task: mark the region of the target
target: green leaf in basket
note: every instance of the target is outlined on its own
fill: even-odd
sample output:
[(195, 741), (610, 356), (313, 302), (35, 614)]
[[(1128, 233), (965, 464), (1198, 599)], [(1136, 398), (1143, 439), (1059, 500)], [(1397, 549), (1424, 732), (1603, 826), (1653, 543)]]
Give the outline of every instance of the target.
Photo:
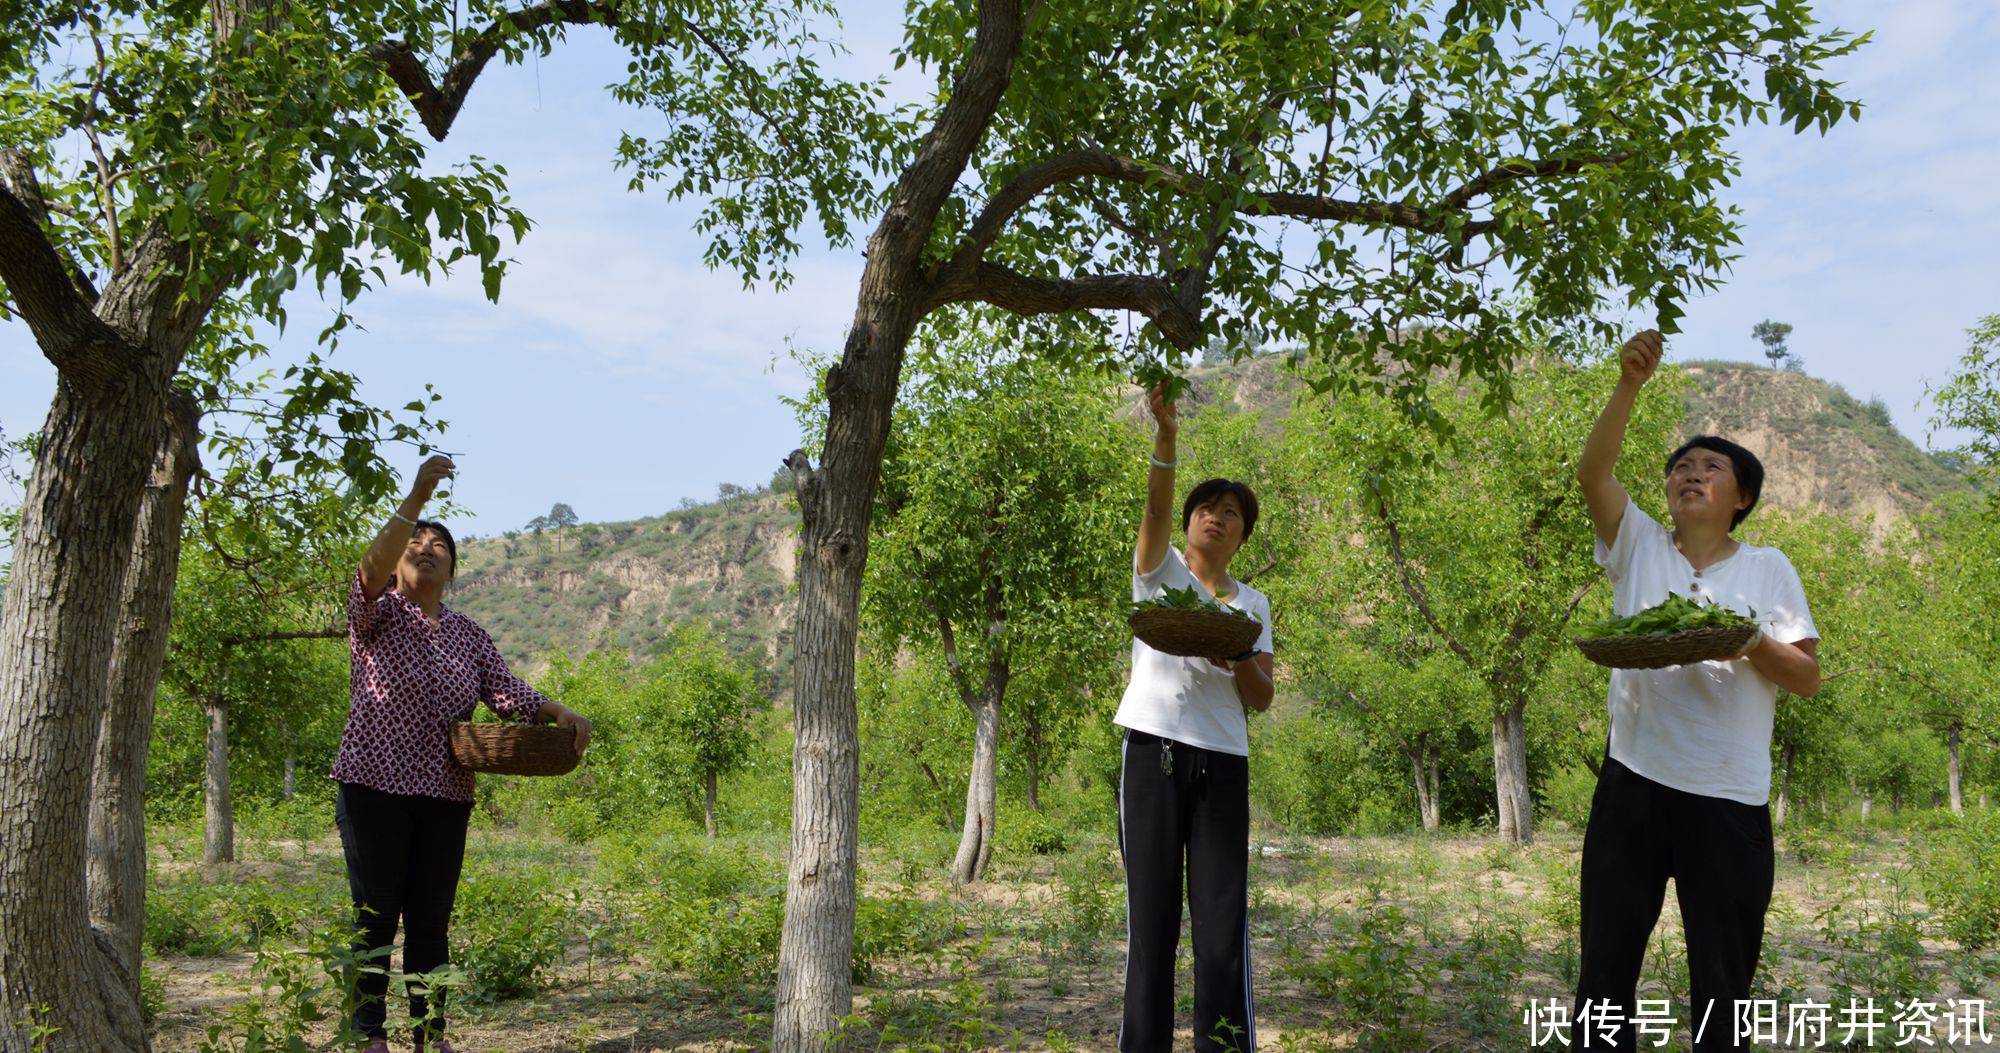
[(1708, 628), (1736, 628), (1756, 625), (1754, 611), (1747, 617), (1719, 604), (1700, 602), (1671, 593), (1665, 601), (1625, 617), (1609, 619), (1583, 628), (1578, 634), (1580, 638), (1593, 639), (1597, 638), (1665, 634)]
[(1218, 603), (1205, 597), (1193, 586), (1179, 588), (1169, 587), (1164, 589), (1158, 598), (1132, 603), (1130, 613), (1151, 609), (1206, 610), (1250, 621), (1256, 620), (1245, 611)]

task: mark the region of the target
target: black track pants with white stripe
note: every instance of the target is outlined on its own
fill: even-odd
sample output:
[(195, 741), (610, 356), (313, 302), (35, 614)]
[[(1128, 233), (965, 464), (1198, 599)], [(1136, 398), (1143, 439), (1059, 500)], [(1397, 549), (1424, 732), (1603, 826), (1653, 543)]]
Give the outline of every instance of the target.
[(1248, 1052), (1255, 1047), (1247, 925), (1248, 759), (1127, 731), (1120, 782), (1120, 840), (1127, 878), (1128, 944), (1124, 1015), (1118, 1048), (1126, 1053), (1152, 1053), (1172, 1050), (1174, 1015), (1174, 972), (1185, 872), (1194, 966), (1195, 1050), (1199, 1053)]

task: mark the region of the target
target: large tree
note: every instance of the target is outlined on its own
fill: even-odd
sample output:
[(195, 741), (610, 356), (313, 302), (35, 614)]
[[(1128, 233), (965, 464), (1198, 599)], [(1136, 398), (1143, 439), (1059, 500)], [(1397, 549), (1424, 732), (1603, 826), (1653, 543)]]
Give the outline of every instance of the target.
[[(892, 649), (911, 642), (920, 655), (940, 657), (960, 701), (972, 716), (975, 730), (960, 844), (950, 872), (962, 884), (983, 876), (995, 837), (1003, 722), (1018, 684), (1031, 677), (1046, 686), (1054, 675), (1113, 664), (1127, 639), (1119, 604), (1138, 495), (1137, 431), (1118, 420), (1119, 402), (1101, 379), (1080, 383), (1046, 361), (995, 351), (987, 342), (993, 335), (976, 329), (959, 339), (921, 351), (896, 414), (877, 512), (863, 615), (879, 645)], [(1016, 735), (1052, 732), (1047, 719), (1015, 728)]]
[[(736, 209), (786, 212), (800, 200), (837, 212), (837, 192), (816, 193), (827, 154), (781, 156), (756, 145), (775, 138), (853, 140), (821, 126), (856, 89), (827, 94), (808, 1), (709, 5), (693, 11), (671, 5), (550, 0), (513, 7), (476, 0), (463, 21), (446, 8), (366, 1), (332, 7), (277, 0), (15, 4), (0, 30), (0, 317), (20, 317), (58, 373), (57, 392), (36, 444), (0, 614), (0, 1050), (25, 1049), (17, 1027), (32, 1007), (57, 1028), (51, 1049), (132, 1050), (142, 1047), (136, 974), (107, 937), (93, 934), (90, 902), (131, 910), (136, 894), (86, 897), (86, 817), (94, 829), (138, 829), (134, 818), (147, 720), (164, 650), (186, 484), (190, 478), (204, 397), (216, 395), (243, 343), (230, 338), (219, 318), (283, 323), (285, 294), (305, 277), (338, 306), (326, 340), (348, 321), (345, 306), (392, 267), (426, 276), (462, 260), (481, 270), (489, 296), (504, 273), (500, 232), (523, 234), (527, 220), (506, 202), (501, 171), (479, 160), (437, 175), (426, 171), (416, 122), (424, 134), (444, 138), (482, 70), (550, 48), (568, 26), (604, 25), (641, 55), (623, 89), (649, 93), (674, 130), (656, 154), (710, 195), (713, 226), (729, 227)], [(340, 461), (358, 476), (379, 470), (364, 443), (342, 451)], [(133, 917), (104, 922), (97, 932), (132, 928)], [(793, 88), (796, 106), (770, 101)]]
[(936, 74), (937, 94), (910, 123), (890, 125), (884, 153), (894, 171), (870, 235), (852, 324), (825, 384), (830, 416), (819, 462), (793, 454), (802, 517), (793, 830), (773, 1038), (779, 1053), (828, 1045), (849, 1008), (858, 759), (854, 697), (856, 621), (871, 515), (905, 351), (925, 320), (958, 304), (985, 303), (1022, 316), (1055, 314), (1099, 337), (1111, 336), (1114, 311), (1139, 320), (1146, 353), (1185, 354), (1217, 335), (1234, 342), (1249, 324), (1370, 375), (1386, 356), (1420, 366), (1449, 363), (1499, 381), (1526, 348), (1619, 302), (1651, 303), (1669, 328), (1685, 294), (1714, 284), (1736, 238), (1734, 214), (1719, 197), (1738, 167), (1725, 138), (1738, 123), (1774, 119), (1822, 128), (1858, 109), (1821, 70), (1857, 41), (1822, 29), (1802, 4), (1456, 2), (1441, 13), (1425, 0), (1330, 5), (1316, 0), (1158, 4), (1136, 0), (932, 0), (911, 5), (901, 55)]
[[(1533, 807), (1527, 767), (1526, 712), (1568, 641), (1565, 630), (1588, 591), (1601, 585), (1602, 572), (1591, 560), (1592, 535), (1574, 479), (1574, 462), (1611, 382), (1603, 369), (1577, 369), (1556, 361), (1523, 369), (1514, 379), (1519, 403), (1505, 422), (1490, 420), (1477, 391), (1439, 392), (1426, 407), (1430, 425), (1384, 398), (1365, 396), (1303, 406), (1291, 417), (1297, 440), (1311, 445), (1307, 476), (1320, 480), (1327, 519), (1318, 527), (1328, 579), (1348, 586), (1350, 613), (1416, 633), (1416, 651), (1449, 656), (1486, 695), (1499, 832), (1504, 839), (1526, 843), (1532, 838)], [(1619, 472), (1641, 504), (1658, 505), (1658, 471), (1683, 407), (1669, 390), (1641, 404), (1628, 436)]]

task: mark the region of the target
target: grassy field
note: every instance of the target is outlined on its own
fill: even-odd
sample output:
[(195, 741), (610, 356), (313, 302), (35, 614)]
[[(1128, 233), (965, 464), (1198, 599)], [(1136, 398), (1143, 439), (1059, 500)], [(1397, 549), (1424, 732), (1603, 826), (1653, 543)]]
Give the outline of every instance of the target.
[[(577, 845), (548, 830), (497, 827), (476, 822), (453, 930), (458, 985), (452, 1030), (461, 1049), (521, 1052), (758, 1049), (781, 919), (782, 840), (770, 836), (709, 839), (693, 831), (626, 832)], [(1511, 849), (1477, 832), (1385, 838), (1257, 838), (1252, 875), (1252, 923), (1261, 1049), (1510, 1050), (1529, 1048), (1522, 1012), (1529, 1000), (1563, 999), (1574, 979), (1577, 833), (1554, 828), (1528, 849)], [(960, 891), (939, 879), (950, 838), (926, 833), (866, 852), (857, 939), (857, 1007), (850, 1028), (857, 1049), (1110, 1050), (1116, 1044), (1124, 935), (1122, 887), (1114, 840), (1103, 831), (1050, 838), (996, 859), (991, 881)], [(299, 1033), (323, 1047), (338, 994), (326, 968), (346, 904), (339, 847), (321, 810), (303, 804), (246, 821), (239, 863), (202, 869), (197, 829), (155, 828), (147, 980), (161, 1052), (244, 1048), (244, 1035)], [(1781, 834), (1778, 879), (1759, 988), (1768, 998), (1796, 999), (2000, 997), (2000, 952), (1967, 950), (1944, 938), (1919, 894), (1909, 832), (1881, 825)], [(1646, 964), (1641, 997), (1686, 999), (1685, 966), (1673, 897)], [(392, 994), (391, 1027), (401, 1028), (402, 1008)], [(1181, 1010), (1189, 1011), (1184, 950)], [(1905, 816), (1906, 829), (1937, 820)]]

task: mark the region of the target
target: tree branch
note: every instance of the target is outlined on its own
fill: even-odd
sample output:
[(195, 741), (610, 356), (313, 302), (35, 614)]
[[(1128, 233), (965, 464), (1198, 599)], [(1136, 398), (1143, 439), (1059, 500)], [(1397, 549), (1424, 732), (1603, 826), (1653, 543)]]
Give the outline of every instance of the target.
[(1030, 276), (989, 261), (980, 261), (966, 273), (950, 275), (934, 286), (926, 310), (949, 303), (974, 301), (991, 304), (1024, 316), (1082, 310), (1129, 310), (1141, 313), (1157, 325), (1165, 337), (1182, 347), (1194, 347), (1200, 340), (1200, 323), (1185, 311), (1170, 280), (1159, 276), (1122, 274), (1053, 278)]
[(1375, 499), (1373, 503), (1377, 517), (1386, 530), (1392, 562), (1396, 569), (1401, 587), (1432, 631), (1469, 667), (1476, 670), (1481, 664), (1465, 645), (1444, 626), (1433, 610), (1426, 590), (1421, 580), (1415, 576), (1404, 553), (1399, 527), (1388, 509), (1386, 499), (1378, 483), (1371, 481), (1369, 485)]
[(444, 141), (475, 80), (509, 36), (561, 24), (618, 26), (623, 23), (619, 4), (610, 0), (546, 0), (533, 5), (504, 13), (489, 26), (474, 34), (438, 83), (434, 83), (423, 62), (404, 40), (384, 40), (368, 48), (367, 55), (381, 63), (390, 77), (407, 96), (434, 140)]
[[(82, 218), (76, 210), (60, 203), (48, 201), (42, 192), (32, 161), (24, 151), (0, 148), (0, 189), (11, 189), (28, 211), (39, 229), (47, 231), (49, 213), (54, 212), (75, 219)], [(49, 239), (51, 247), (68, 270), (72, 282), (86, 304), (94, 304), (99, 294), (88, 273), (68, 254), (56, 246), (53, 239)]]
[(14, 309), (24, 318), (44, 354), (66, 378), (98, 386), (112, 382), (125, 368), (122, 360), (133, 352), (125, 340), (94, 313), (39, 220), (47, 214), (29, 202), (40, 203), (40, 194), (24, 158), (13, 151), (0, 151), (0, 278), (11, 295)]
[(1506, 183), (1527, 179), (1535, 179), (1573, 175), (1589, 167), (1617, 165), (1631, 159), (1635, 152), (1627, 150), (1608, 154), (1569, 158), (1551, 158), (1533, 162), (1518, 159), (1504, 162), (1472, 179), (1439, 200), (1437, 208), (1447, 210), (1462, 209), (1474, 199)]
[(255, 633), (220, 638), (218, 642), (221, 646), (232, 647), (252, 643), (270, 642), (311, 639), (339, 639), (347, 636), (347, 626), (343, 624), (317, 629)]
[[(1252, 215), (1282, 215), (1294, 218), (1395, 226), (1431, 233), (1446, 233), (1472, 200), (1508, 182), (1571, 175), (1589, 167), (1622, 163), (1634, 156), (1630, 150), (1610, 154), (1502, 163), (1446, 194), (1435, 206), (1423, 207), (1403, 203), (1348, 200), (1325, 195), (1277, 191), (1246, 194), (1238, 211)], [(991, 196), (944, 270), (965, 268), (980, 259), (1009, 221), (1041, 193), (1058, 184), (1096, 178), (1160, 187), (1182, 195), (1199, 195), (1208, 189), (1209, 181), (1166, 165), (1146, 162), (1089, 147), (1060, 155), (1025, 167)], [(1465, 238), (1483, 234), (1498, 226), (1492, 219), (1467, 219), (1459, 229)]]

